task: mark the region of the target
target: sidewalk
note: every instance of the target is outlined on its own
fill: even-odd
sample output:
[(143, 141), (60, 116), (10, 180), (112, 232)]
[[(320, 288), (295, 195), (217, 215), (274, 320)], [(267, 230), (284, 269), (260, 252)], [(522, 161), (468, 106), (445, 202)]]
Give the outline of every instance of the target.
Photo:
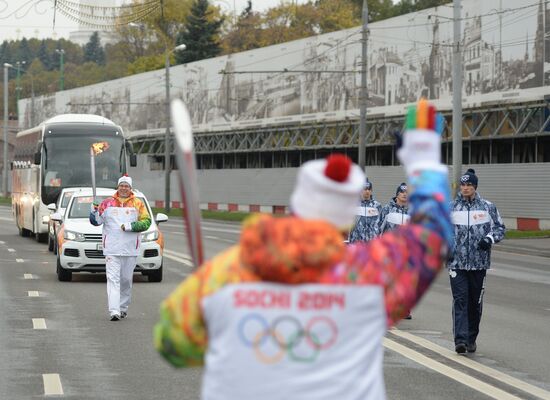
[(543, 237), (541, 238), (510, 239), (505, 239), (498, 244), (494, 245), (493, 250), (498, 251), (538, 256), (543, 257), (550, 257), (550, 237)]

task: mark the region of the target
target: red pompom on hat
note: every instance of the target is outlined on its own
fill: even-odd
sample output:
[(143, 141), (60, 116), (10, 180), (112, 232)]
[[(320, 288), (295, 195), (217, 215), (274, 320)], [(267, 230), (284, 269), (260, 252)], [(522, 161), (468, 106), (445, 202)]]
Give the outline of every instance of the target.
[(290, 199), (290, 209), (296, 215), (305, 219), (318, 219), (325, 220), (340, 228), (346, 228), (352, 225), (355, 219), (356, 205), (363, 187), (365, 176), (359, 167), (351, 162), (350, 158), (342, 154), (333, 154), (326, 159), (310, 161), (303, 164), (298, 172), (295, 187)]
[(333, 154), (327, 157), (327, 164), (324, 172), (327, 177), (335, 181), (339, 182), (343, 182), (347, 180), (351, 168), (352, 162), (350, 158), (342, 154)]

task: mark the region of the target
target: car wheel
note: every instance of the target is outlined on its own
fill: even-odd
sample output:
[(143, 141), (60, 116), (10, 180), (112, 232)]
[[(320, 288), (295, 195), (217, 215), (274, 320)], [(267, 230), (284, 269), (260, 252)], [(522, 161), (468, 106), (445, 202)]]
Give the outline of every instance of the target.
[(67, 282), (72, 280), (72, 272), (67, 270), (61, 266), (60, 259), (59, 255), (57, 258), (57, 270), (58, 280), (61, 281), (67, 281)]
[(47, 238), (47, 234), (41, 233), (35, 233), (35, 238), (37, 242), (42, 243), (46, 242)]
[(53, 252), (54, 248), (54, 241), (52, 237), (48, 234), (48, 250)]
[(163, 268), (162, 263), (161, 265), (159, 268), (159, 269), (153, 271), (149, 271), (147, 275), (148, 277), (148, 281), (151, 282), (161, 282), (163, 277)]
[(54, 236), (53, 243), (53, 254), (56, 255), (58, 254), (58, 245), (57, 240)]

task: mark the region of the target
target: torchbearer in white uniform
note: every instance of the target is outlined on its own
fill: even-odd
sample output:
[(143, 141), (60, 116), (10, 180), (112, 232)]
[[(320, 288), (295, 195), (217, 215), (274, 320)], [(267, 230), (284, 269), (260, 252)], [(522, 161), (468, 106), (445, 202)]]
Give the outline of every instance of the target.
[(145, 206), (141, 200), (134, 196), (132, 189), (132, 178), (124, 174), (118, 181), (117, 191), (113, 196), (105, 200), (99, 205), (95, 203), (92, 206), (92, 211), (90, 215), (90, 222), (96, 226), (103, 225), (102, 237), (103, 251), (106, 262), (107, 287), (109, 312), (111, 321), (116, 321), (126, 317), (131, 299), (131, 294), (133, 274), (140, 245), (140, 233), (148, 229), (151, 224), (151, 219)]

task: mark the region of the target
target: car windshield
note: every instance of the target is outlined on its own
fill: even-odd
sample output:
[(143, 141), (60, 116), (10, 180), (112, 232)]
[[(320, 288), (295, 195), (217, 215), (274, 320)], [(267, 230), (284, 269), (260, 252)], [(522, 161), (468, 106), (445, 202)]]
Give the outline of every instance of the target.
[[(92, 196), (76, 196), (73, 201), (67, 218), (89, 218), (91, 206), (93, 200)], [(149, 215), (151, 215), (148, 205), (145, 199), (141, 196), (137, 196), (145, 205)], [(96, 196), (96, 202), (100, 203), (106, 199), (111, 196)]]

